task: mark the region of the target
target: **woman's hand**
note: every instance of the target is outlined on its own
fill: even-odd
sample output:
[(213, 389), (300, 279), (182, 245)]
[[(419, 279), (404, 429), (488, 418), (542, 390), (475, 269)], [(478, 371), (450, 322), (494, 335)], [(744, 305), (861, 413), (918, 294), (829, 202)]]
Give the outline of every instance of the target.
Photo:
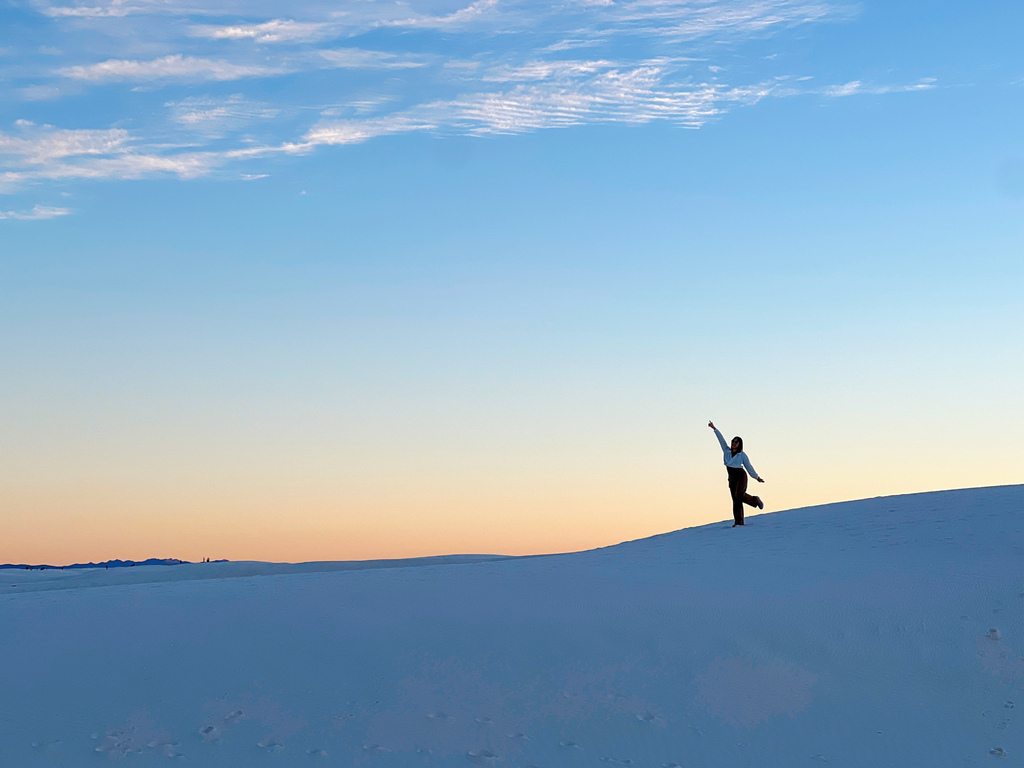
[(712, 421), (709, 420), (708, 425), (711, 429), (715, 429), (715, 426)]
[(766, 482), (765, 481), (763, 478), (759, 477), (757, 478), (757, 482), (762, 483)]

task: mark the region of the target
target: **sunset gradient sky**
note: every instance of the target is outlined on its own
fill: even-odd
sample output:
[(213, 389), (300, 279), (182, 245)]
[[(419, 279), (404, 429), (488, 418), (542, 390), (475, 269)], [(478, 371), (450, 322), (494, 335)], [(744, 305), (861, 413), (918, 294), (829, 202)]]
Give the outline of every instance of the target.
[(731, 517), (725, 473), (709, 421), (744, 438), (769, 511), (866, 496), (1024, 482), (1024, 291), (1024, 7), (1018, 1), (972, 3), (683, 0), (340, 2), (129, 0), (11, 0), (0, 14), (0, 562), (72, 562), (112, 558), (355, 559), (469, 552), (520, 554), (584, 549)]

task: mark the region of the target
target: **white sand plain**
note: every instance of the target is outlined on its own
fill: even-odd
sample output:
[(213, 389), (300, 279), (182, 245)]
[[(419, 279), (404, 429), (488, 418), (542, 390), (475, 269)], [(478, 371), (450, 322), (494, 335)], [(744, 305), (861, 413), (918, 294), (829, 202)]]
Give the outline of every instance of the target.
[(224, 563), (77, 571), (0, 571), (0, 768), (124, 765), (269, 766), (614, 766), (759, 768), (1024, 765), (1024, 485), (870, 499), (755, 516), (740, 530), (718, 523), (588, 552), (525, 558), (462, 557), (366, 563)]

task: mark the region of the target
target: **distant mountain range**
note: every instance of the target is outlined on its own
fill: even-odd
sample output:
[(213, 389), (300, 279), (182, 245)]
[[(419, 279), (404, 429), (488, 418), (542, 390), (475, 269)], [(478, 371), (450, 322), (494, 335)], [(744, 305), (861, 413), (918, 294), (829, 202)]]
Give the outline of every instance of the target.
[[(143, 561), (123, 560), (117, 559), (96, 563), (79, 563), (62, 566), (56, 566), (44, 564), (33, 565), (27, 564), (0, 564), (0, 569), (45, 570), (96, 568), (111, 568), (156, 565), (170, 565), (187, 564), (191, 562), (173, 558), (151, 558)], [(210, 562), (227, 562), (227, 560), (215, 560)]]

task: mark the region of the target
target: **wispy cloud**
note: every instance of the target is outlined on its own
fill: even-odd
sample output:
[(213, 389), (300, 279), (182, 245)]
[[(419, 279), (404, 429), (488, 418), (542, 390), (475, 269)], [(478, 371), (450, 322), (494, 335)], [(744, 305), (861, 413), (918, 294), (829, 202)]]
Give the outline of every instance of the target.
[(337, 68), (360, 69), (384, 69), (393, 68), (400, 69), (421, 67), (425, 65), (424, 61), (408, 57), (385, 52), (353, 48), (324, 49), (317, 52), (320, 57), (331, 66)]
[(379, 22), (383, 26), (397, 26), (427, 28), (449, 28), (477, 21), (482, 17), (494, 11), (499, 6), (499, 0), (476, 0), (469, 5), (449, 14), (441, 16), (424, 15)]
[(43, 220), (56, 218), (68, 215), (72, 213), (71, 209), (51, 206), (35, 205), (30, 211), (4, 211), (0, 210), (0, 219), (27, 220)]
[(139, 179), (161, 175), (175, 176), (181, 179), (194, 179), (207, 174), (226, 163), (231, 157), (225, 153), (209, 152), (194, 152), (169, 155), (149, 154), (131, 152), (111, 157), (79, 159), (75, 162), (51, 162), (18, 170), (10, 170), (0, 173), (0, 191), (11, 191), (29, 183), (44, 180), (53, 181), (118, 179), (122, 180)]
[(879, 95), (893, 93), (902, 93), (929, 90), (936, 87), (936, 78), (924, 78), (915, 83), (895, 85), (867, 85), (858, 80), (851, 81), (845, 84), (828, 86), (821, 91), (826, 97), (843, 97), (859, 95)]
[(171, 0), (111, 0), (111, 2), (90, 5), (78, 3), (71, 5), (51, 5), (46, 2), (39, 2), (35, 5), (41, 13), (52, 18), (99, 19), (108, 18), (122, 18), (131, 14), (146, 13), (163, 13), (179, 11), (181, 5)]
[(63, 91), (58, 87), (51, 85), (31, 85), (18, 90), (21, 96), (25, 101), (51, 101), (59, 98), (63, 95)]
[(221, 136), (230, 131), (242, 128), (254, 122), (273, 120), (282, 111), (267, 104), (248, 100), (241, 94), (233, 94), (226, 97), (216, 97), (208, 95), (189, 97), (177, 102), (167, 102), (164, 106), (168, 107), (175, 123), (191, 131), (196, 131), (212, 136)]
[(7, 156), (21, 163), (37, 165), (69, 157), (109, 155), (129, 151), (130, 137), (127, 131), (120, 129), (92, 130), (76, 130), (56, 129), (48, 125), (37, 126), (32, 122), (21, 120), (16, 124), (20, 131), (18, 135), (0, 134), (0, 157)]
[(428, 131), (474, 135), (512, 134), (598, 122), (646, 123), (656, 120), (670, 120), (687, 127), (697, 128), (719, 115), (727, 105), (751, 104), (771, 94), (774, 84), (765, 84), (739, 88), (730, 88), (714, 84), (665, 81), (666, 69), (649, 65), (626, 70), (586, 67), (592, 76), (582, 81), (553, 81), (519, 85), (509, 90), (470, 94), (454, 100), (433, 102), (393, 115), (370, 120), (364, 119), (325, 121), (310, 131), (293, 149), (308, 149), (316, 145), (358, 143), (382, 135), (413, 131)]
[(327, 22), (302, 22), (286, 19), (275, 19), (257, 24), (233, 25), (195, 25), (190, 28), (190, 34), (195, 37), (219, 40), (238, 40), (251, 39), (258, 43), (283, 43), (306, 42), (324, 39), (336, 33), (338, 29), (338, 24)]
[(723, 0), (719, 2), (694, 3), (683, 0), (620, 0), (597, 10), (603, 29), (664, 37), (679, 40), (692, 40), (717, 36), (744, 36), (754, 34), (765, 34), (777, 29), (851, 17), (854, 11), (848, 5), (800, 0)]
[(72, 79), (94, 82), (117, 81), (151, 81), (165, 79), (197, 81), (223, 81), (251, 77), (279, 74), (282, 70), (260, 65), (241, 65), (223, 61), (174, 54), (148, 61), (113, 59), (95, 64), (70, 66), (58, 70), (59, 75)]
[(293, 152), (303, 152), (320, 145), (341, 145), (361, 143), (376, 137), (392, 134), (415, 131), (434, 130), (439, 127), (437, 123), (412, 114), (401, 114), (384, 117), (368, 119), (330, 122), (319, 125), (308, 132), (300, 143), (285, 145), (283, 149)]
[(19, 134), (0, 133), (0, 160), (3, 170), (0, 174), (0, 192), (9, 192), (28, 183), (42, 180), (101, 179), (135, 179), (158, 174), (172, 174), (184, 179), (204, 175), (227, 160), (223, 153), (197, 151), (176, 153), (145, 146), (123, 129), (91, 130), (69, 130), (19, 121)]
[(483, 81), (502, 82), (531, 81), (547, 80), (555, 78), (566, 79), (573, 79), (590, 76), (599, 71), (611, 69), (617, 65), (613, 62), (604, 60), (582, 61), (564, 60), (536, 60), (515, 66), (499, 66), (484, 73), (482, 77)]
[(581, 48), (596, 46), (602, 42), (602, 38), (593, 37), (588, 39), (564, 39), (546, 46), (541, 49), (544, 52), (551, 53), (578, 49)]

